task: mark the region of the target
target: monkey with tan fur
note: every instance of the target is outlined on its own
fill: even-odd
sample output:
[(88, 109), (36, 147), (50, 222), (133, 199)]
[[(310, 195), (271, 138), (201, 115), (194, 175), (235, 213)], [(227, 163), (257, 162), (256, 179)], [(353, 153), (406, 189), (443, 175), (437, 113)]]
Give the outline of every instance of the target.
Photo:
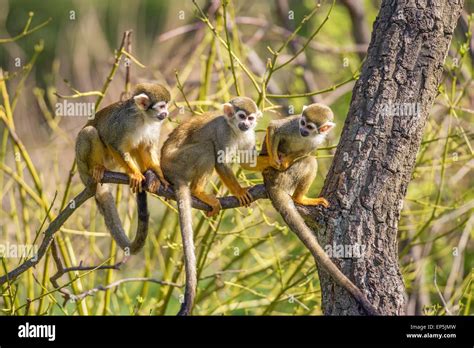
[[(90, 120), (78, 134), (76, 142), (76, 158), (78, 171), (81, 179), (85, 186), (94, 192), (97, 204), (104, 217), (106, 226), (119, 246), (124, 250), (128, 250), (133, 254), (137, 253), (143, 246), (148, 232), (148, 213), (146, 205), (146, 194), (142, 189), (142, 183), (145, 178), (143, 174), (146, 170), (152, 169), (160, 179), (151, 183), (149, 189), (154, 190), (158, 189), (161, 183), (167, 187), (168, 183), (164, 178), (158, 159), (158, 145), (162, 121), (168, 116), (169, 91), (163, 85), (143, 83), (136, 86), (130, 99), (112, 104), (97, 112), (94, 118)], [(117, 167), (125, 171), (130, 177), (130, 186), (133, 192), (137, 192), (137, 201), (139, 217), (137, 231), (134, 241), (130, 241), (126, 235), (117, 211), (113, 197), (107, 185), (99, 185), (106, 170), (110, 170)]]
[(297, 211), (295, 204), (330, 207), (328, 201), (324, 198), (309, 198), (305, 196), (316, 176), (317, 168), (317, 160), (311, 154), (324, 140), (329, 131), (334, 127), (333, 114), (330, 108), (321, 104), (313, 104), (303, 109), (302, 115), (293, 116), (282, 120), (272, 121), (269, 126), (261, 153), (257, 160), (257, 167), (244, 166), (245, 169), (261, 171), (263, 175), (266, 190), (273, 205), (290, 228), (310, 251), (315, 259), (316, 263), (332, 276), (335, 281), (353, 295), (356, 300), (361, 304), (368, 314), (377, 315), (377, 311), (357, 286), (343, 274), (328, 256), (318, 242), (314, 234)]
[(224, 104), (224, 113), (214, 116), (207, 115), (195, 117), (177, 127), (170, 135), (162, 147), (161, 162), (165, 178), (173, 184), (177, 200), (182, 238), (184, 255), (186, 283), (184, 301), (178, 315), (187, 315), (191, 314), (196, 293), (197, 283), (196, 258), (194, 247), (191, 208), (191, 194), (207, 204), (213, 209), (208, 215), (213, 216), (219, 213), (221, 207), (219, 201), (215, 196), (205, 192), (205, 186), (215, 169), (225, 186), (237, 197), (242, 206), (250, 204), (251, 198), (247, 188), (241, 187), (228, 163), (219, 160), (223, 151), (226, 156), (241, 150), (255, 151), (255, 136), (254, 129), (258, 118), (261, 114), (256, 105), (251, 99), (244, 97), (238, 97)]

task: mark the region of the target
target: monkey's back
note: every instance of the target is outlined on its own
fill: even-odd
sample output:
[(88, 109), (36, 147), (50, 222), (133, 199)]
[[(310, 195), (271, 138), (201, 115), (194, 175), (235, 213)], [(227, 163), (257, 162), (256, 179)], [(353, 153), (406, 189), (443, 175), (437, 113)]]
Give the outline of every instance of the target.
[[(275, 120), (271, 121), (269, 125), (275, 127), (275, 133), (278, 133), (281, 137), (278, 149), (278, 152), (286, 155), (290, 154), (295, 151), (294, 147), (297, 134), (299, 136), (299, 116), (290, 116), (283, 119)], [(268, 152), (266, 144), (266, 137), (265, 135), (263, 142), (262, 148), (260, 154), (262, 156), (268, 155)]]
[(180, 181), (188, 182), (194, 178), (199, 177), (204, 177), (211, 174), (215, 165), (215, 144), (219, 135), (218, 129), (222, 129), (222, 126), (225, 121), (221, 115), (206, 114), (201, 116), (193, 117), (180, 125), (174, 129), (165, 142), (161, 151), (161, 164), (165, 177), (173, 183)]
[(97, 128), (98, 126), (107, 122), (110, 114), (124, 106), (124, 102), (117, 102), (107, 106), (95, 113), (94, 117), (87, 122), (85, 126), (93, 126)]

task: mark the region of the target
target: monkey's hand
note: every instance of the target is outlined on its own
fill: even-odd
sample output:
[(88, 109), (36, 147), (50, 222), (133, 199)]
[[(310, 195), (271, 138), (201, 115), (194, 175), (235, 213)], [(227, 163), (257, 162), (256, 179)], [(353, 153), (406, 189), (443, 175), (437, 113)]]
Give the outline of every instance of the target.
[(293, 160), (292, 158), (288, 156), (284, 156), (281, 161), (279, 169), (278, 167), (277, 169), (281, 171), (285, 171), (287, 169), (293, 164)]
[(269, 160), (269, 165), (275, 169), (280, 170), (281, 164), (282, 164), (280, 160), (280, 159), (272, 157)]
[(134, 172), (134, 173), (129, 174), (130, 180), (130, 187), (133, 193), (141, 192), (142, 190), (142, 183), (145, 179), (144, 175), (142, 173), (138, 172)]
[(241, 206), (249, 206), (252, 202), (252, 196), (249, 191), (249, 188), (240, 188), (235, 194), (235, 195), (239, 202)]

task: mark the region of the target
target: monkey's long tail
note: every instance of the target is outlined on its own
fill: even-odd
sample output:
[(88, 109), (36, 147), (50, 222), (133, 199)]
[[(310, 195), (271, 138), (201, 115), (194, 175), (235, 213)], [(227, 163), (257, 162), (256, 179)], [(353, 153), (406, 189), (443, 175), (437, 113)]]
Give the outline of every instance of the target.
[(190, 315), (193, 307), (194, 301), (196, 295), (197, 281), (196, 258), (195, 253), (193, 235), (191, 206), (191, 193), (187, 184), (178, 184), (175, 191), (179, 215), (179, 220), (181, 231), (184, 255), (186, 281), (184, 302), (182, 304), (178, 314), (180, 316)]
[[(267, 187), (267, 191), (274, 207), (281, 215), (286, 223), (290, 228), (310, 251), (319, 267), (324, 268), (338, 284), (347, 290), (362, 306), (369, 315), (379, 315), (377, 310), (367, 299), (360, 289), (349, 280), (330, 259), (318, 242), (312, 231), (308, 228), (303, 219), (298, 212), (291, 197), (285, 192), (279, 189), (271, 188)], [(280, 204), (275, 202), (288, 202), (288, 204)]]
[(148, 209), (146, 192), (142, 191), (137, 194), (137, 201), (138, 221), (137, 228), (134, 240), (132, 242), (126, 235), (116, 207), (114, 198), (109, 188), (105, 185), (98, 185), (95, 197), (99, 210), (103, 216), (107, 228), (121, 249), (126, 252), (128, 251), (132, 254), (136, 254), (141, 250), (145, 243), (148, 233), (149, 214)]

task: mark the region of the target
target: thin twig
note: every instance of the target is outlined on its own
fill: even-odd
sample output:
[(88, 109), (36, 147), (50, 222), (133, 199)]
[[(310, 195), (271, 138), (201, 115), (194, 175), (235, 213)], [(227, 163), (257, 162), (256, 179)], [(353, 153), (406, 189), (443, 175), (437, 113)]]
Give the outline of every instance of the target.
[(434, 276), (434, 284), (438, 294), (442, 302), (446, 312), (449, 315), (451, 315), (451, 313), (445, 300), (438, 286), (437, 281), (437, 268), (435, 265)]
[(34, 14), (35, 13), (31, 12), (30, 11), (28, 20), (23, 31), (19, 34), (12, 38), (10, 38), (0, 39), (0, 44), (2, 44), (14, 42), (24, 37), (33, 33), (34, 32), (39, 30), (44, 27), (51, 22), (52, 18), (47, 19), (46, 21), (31, 29), (29, 29), (29, 26), (31, 22), (31, 20)]
[(276, 98), (278, 99), (283, 98), (287, 99), (308, 97), (333, 91), (340, 87), (353, 81), (358, 79), (358, 75), (355, 75), (350, 78), (346, 80), (327, 88), (321, 90), (310, 92), (299, 94), (278, 95), (276, 94), (267, 94), (266, 96), (269, 98)]
[(227, 25), (227, 10), (228, 0), (224, 0), (222, 3), (223, 10), (224, 28), (226, 36), (227, 48), (229, 56), (231, 71), (233, 76), (236, 93), (237, 96), (239, 96), (240, 92), (236, 75), (234, 64), (234, 60), (232, 56), (232, 52), (230, 40), (229, 33)]
[(108, 285), (104, 286), (100, 285), (96, 287), (79, 294), (71, 295), (70, 298), (76, 300), (80, 300), (88, 296), (92, 296), (95, 293), (101, 291), (106, 291), (110, 289), (118, 286), (124, 283), (133, 282), (150, 282), (166, 286), (176, 287), (180, 288), (184, 286), (173, 282), (169, 282), (151, 278), (141, 277), (137, 277), (135, 278), (127, 278), (116, 281)]
[[(221, 38), (217, 32), (216, 28), (213, 26), (209, 19), (202, 10), (197, 3), (196, 0), (193, 0), (194, 5), (195, 5), (199, 12), (201, 16), (200, 19), (207, 25), (214, 35), (222, 44), (225, 48), (229, 50), (229, 48), (227, 44), (224, 39)], [(261, 93), (261, 91), (260, 87), (256, 81), (255, 77), (252, 74), (248, 69), (234, 53), (230, 50), (232, 56), (242, 69), (248, 77), (252, 83), (259, 94)]]

